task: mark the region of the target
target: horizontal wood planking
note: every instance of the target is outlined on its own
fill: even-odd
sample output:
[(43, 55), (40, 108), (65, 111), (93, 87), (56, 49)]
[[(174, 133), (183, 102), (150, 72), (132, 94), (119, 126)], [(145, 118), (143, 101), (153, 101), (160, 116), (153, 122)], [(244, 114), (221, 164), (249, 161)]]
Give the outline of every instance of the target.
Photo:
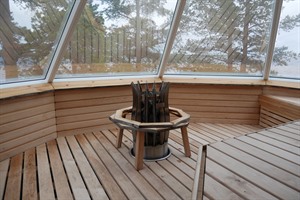
[(57, 125), (57, 129), (58, 131), (69, 130), (81, 128), (91, 127), (101, 124), (105, 124), (111, 122), (107, 119), (106, 118), (102, 119), (96, 119), (84, 121), (81, 121), (74, 123), (59, 124)]
[(299, 89), (295, 89), (282, 87), (277, 87), (265, 86), (263, 89), (263, 95), (267, 95), (284, 96), (300, 98), (300, 91)]
[[(172, 99), (172, 103), (182, 106), (189, 105), (197, 106), (202, 107), (209, 107), (207, 106), (213, 107), (220, 104), (225, 108), (228, 107), (233, 108), (231, 107), (242, 108), (248, 108), (259, 107), (259, 103), (254, 101), (232, 101), (234, 100), (228, 101), (229, 100), (220, 101), (220, 99), (212, 100), (201, 100), (179, 99), (174, 99), (176, 98)], [(220, 108), (219, 106), (218, 108)]]
[(50, 111), (54, 111), (54, 103), (50, 103), (52, 104), (41, 105), (43, 106), (38, 106), (22, 110), (5, 114), (1, 115), (0, 117), (0, 121), (1, 125), (12, 122), (18, 120), (24, 119), (24, 118), (37, 115), (49, 112)]
[(75, 108), (58, 110), (56, 111), (56, 115), (58, 118), (61, 117), (79, 115), (93, 113), (103, 112), (108, 111), (113, 111), (112, 114), (118, 109), (122, 108), (127, 107), (132, 103), (130, 102), (124, 102), (126, 103), (120, 102), (115, 104), (111, 104), (96, 106), (86, 106), (86, 105), (83, 99), (82, 102), (82, 106), (80, 107)]
[(182, 84), (171, 84), (169, 98), (170, 106), (180, 108), (191, 115), (191, 121), (194, 122), (223, 123), (255, 124), (258, 124), (259, 118), (259, 107), (258, 100), (259, 96), (262, 92), (262, 86), (235, 86), (213, 85)]
[[(184, 94), (192, 93), (192, 95), (196, 89), (199, 93), (214, 94), (250, 94), (257, 95), (261, 94), (262, 90), (262, 86), (247, 86), (239, 85), (241, 86), (235, 85), (218, 85), (192, 84), (179, 84), (171, 83), (170, 88), (170, 90), (172, 90), (177, 93), (186, 93)], [(187, 90), (187, 88), (194, 89), (194, 91), (192, 90)]]
[(265, 95), (261, 95), (259, 99), (259, 102), (261, 106), (260, 119), (260, 125), (264, 127), (268, 127), (277, 125), (290, 121), (298, 119), (300, 119), (300, 98), (298, 97), (283, 96)]
[(45, 83), (41, 84), (35, 84), (24, 86), (17, 87), (1, 88), (0, 97), (0, 99), (6, 99), (13, 98), (19, 96), (25, 96), (27, 95), (41, 93), (49, 91), (53, 91), (54, 89), (52, 85), (48, 83)]
[[(260, 86), (223, 86), (207, 85), (181, 84), (171, 84), (170, 89), (170, 106), (178, 107), (189, 113), (192, 117), (191, 121), (199, 121), (225, 123), (258, 124), (259, 112), (258, 95), (260, 95), (262, 90)], [(55, 100), (58, 135), (74, 135), (77, 129), (84, 130), (94, 129), (102, 125), (113, 127), (112, 122), (108, 120), (108, 117), (120, 108), (131, 106), (132, 102), (131, 90), (131, 86), (120, 86), (116, 87), (104, 87), (80, 89), (62, 90), (55, 91)]]
[(262, 107), (261, 109), (260, 118), (260, 122), (259, 122), (261, 126), (267, 128), (265, 127), (270, 127), (278, 125), (292, 120), (289, 119), (281, 116), (282, 115), (278, 115), (275, 113), (273, 113), (266, 109)]
[(242, 124), (255, 125), (259, 122), (258, 121), (257, 119), (253, 120), (247, 119), (224, 119), (226, 118), (222, 119), (212, 119), (214, 118), (209, 119), (204, 117), (202, 118), (197, 118), (193, 117), (191, 120), (191, 122), (199, 122), (212, 123), (229, 124)]
[(55, 98), (56, 102), (60, 102), (73, 101), (79, 100), (96, 99), (108, 97), (119, 97), (123, 95), (127, 95), (131, 94), (131, 87), (129, 86), (122, 86), (118, 87), (104, 87), (94, 88), (80, 89), (60, 90), (56, 91), (55, 96)]
[[(244, 136), (229, 139), (209, 145), (208, 147), (206, 165), (206, 175), (217, 181), (218, 185), (214, 183), (211, 187), (216, 188), (226, 187), (230, 192), (226, 190), (217, 192), (220, 197), (227, 197), (236, 194), (243, 199), (299, 199), (300, 195), (300, 191), (299, 186), (300, 182), (299, 161), (299, 136), (299, 122), (288, 122), (286, 124), (258, 131), (257, 133), (251, 133)], [(206, 197), (215, 198), (215, 192), (206, 186), (205, 191)], [(205, 184), (210, 185), (210, 180), (205, 179)]]
[(37, 138), (34, 140), (32, 140), (19, 146), (14, 147), (4, 152), (1, 152), (0, 155), (0, 161), (15, 155), (20, 152), (26, 151), (26, 150), (30, 148), (35, 147), (45, 142), (45, 141), (49, 141), (56, 138), (57, 137), (57, 133), (56, 132), (42, 137)]
[[(105, 97), (101, 98), (101, 101), (99, 101), (99, 98), (93, 99), (86, 99), (84, 100), (87, 106), (96, 106), (108, 104), (112, 104), (122, 102), (132, 101), (132, 97), (129, 93), (126, 97), (126, 95), (122, 96), (118, 96), (113, 98), (109, 97)], [(73, 100), (75, 101), (67, 102), (56, 102), (56, 109), (61, 109), (76, 108), (82, 106), (82, 100)]]
[(9, 157), (33, 147), (38, 145), (49, 140), (57, 137), (56, 128), (55, 110), (54, 101), (54, 92), (44, 92), (46, 93), (41, 93), (25, 96), (3, 99), (0, 102), (1, 109), (0, 122), (0, 160), (3, 160)]
[(0, 175), (1, 179), (0, 180), (0, 198), (2, 199), (4, 198), (4, 194), (5, 190), (8, 176), (8, 172), (10, 161), (10, 159), (5, 159), (7, 160), (0, 161)]
[(29, 124), (17, 129), (5, 132), (0, 134), (1, 136), (0, 140), (0, 144), (7, 142), (11, 140), (18, 139), (16, 138), (27, 136), (28, 134), (32, 134), (39, 131), (43, 131), (45, 129), (50, 128), (54, 128), (55, 130), (55, 118), (51, 118), (35, 123)]
[(56, 91), (55, 97), (56, 107), (57, 127), (58, 135), (61, 136), (71, 135), (79, 133), (83, 131), (94, 130), (103, 130), (103, 127), (108, 128), (114, 127), (114, 124), (107, 118), (111, 115), (118, 109), (130, 106), (132, 105), (131, 86), (120, 86), (118, 87), (106, 87), (92, 88), (82, 89), (62, 90)]
[(109, 124), (97, 125), (98, 126), (89, 127), (85, 127), (76, 129), (60, 131), (59, 130), (58, 135), (59, 137), (66, 136), (75, 135), (85, 132), (89, 132), (105, 130), (110, 129), (116, 129), (117, 131), (117, 128), (113, 123), (109, 122)]
[(300, 104), (300, 98), (290, 97), (279, 96), (269, 95), (261, 95), (259, 99), (260, 103), (267, 103), (271, 105), (277, 106), (277, 107), (289, 110), (294, 112), (295, 115), (299, 117), (300, 115), (297, 111), (298, 108), (299, 110)]
[[(116, 127), (108, 118), (117, 109), (130, 106), (132, 101), (131, 88), (128, 84), (127, 86), (114, 86), (72, 89), (41, 92), (19, 96), (5, 98), (0, 100), (0, 143), (6, 143), (5, 149), (9, 149), (7, 153), (1, 155), (1, 159), (5, 155), (14, 155), (13, 152), (19, 148), (24, 149), (31, 146), (27, 144), (36, 144), (46, 138), (51, 138), (56, 136), (56, 131), (48, 134), (36, 135), (43, 129), (52, 130), (57, 129), (60, 136), (72, 135), (82, 132), (94, 130), (104, 130), (110, 128)], [(182, 109), (191, 115), (191, 122), (223, 123), (248, 124), (259, 124), (259, 107), (258, 96), (263, 93), (273, 95), (284, 95), (292, 97), (300, 97), (300, 90), (294, 89), (266, 86), (218, 85), (174, 83), (170, 84), (170, 106), (177, 107)], [(263, 126), (270, 126), (276, 125), (276, 121), (280, 120), (284, 122), (291, 117), (291, 112), (287, 112), (288, 116), (278, 116), (268, 119)], [(20, 145), (21, 137), (26, 138), (29, 143), (14, 147), (10, 149), (7, 145), (12, 144)], [(266, 112), (270, 112), (269, 110), (265, 110), (260, 113), (266, 116)], [(37, 141), (30, 140), (38, 136)]]
[(78, 122), (82, 121), (81, 118), (84, 118), (86, 120), (90, 120), (104, 118), (111, 115), (112, 114), (111, 110), (107, 111), (99, 112), (94, 113), (80, 114), (80, 117), (76, 118), (74, 118), (74, 115), (70, 115), (58, 117), (57, 119), (57, 123), (60, 124), (76, 122)]
[(18, 146), (36, 139), (50, 134), (55, 132), (55, 126), (49, 126), (51, 127), (44, 128), (25, 134), (22, 135), (16, 138), (12, 139), (10, 139), (2, 143), (1, 142), (1, 146), (0, 151), (3, 152), (8, 150), (12, 148), (13, 147)]
[[(274, 179), (271, 175), (267, 175), (259, 170), (251, 166), (247, 165), (248, 163), (245, 164), (239, 160), (233, 158), (222, 152), (221, 150), (213, 148), (208, 148), (208, 158), (218, 163), (228, 169), (235, 172), (238, 176), (242, 177), (248, 181), (246, 182), (254, 183), (258, 187), (263, 188), (263, 190), (276, 197), (280, 199), (298, 199), (294, 198), (300, 195), (295, 189), (284, 184)], [(249, 163), (253, 160), (249, 159)], [(256, 178), (260, 176), (262, 178)], [(258, 197), (253, 199), (259, 199)], [(242, 182), (242, 180), (239, 181)], [(254, 163), (256, 162), (251, 162)], [(268, 165), (263, 165), (266, 166)]]
[[(124, 131), (123, 142), (121, 148), (116, 149), (114, 145), (116, 139), (117, 129), (107, 129), (104, 131), (85, 131), (80, 134), (75, 136), (61, 137), (50, 141), (45, 144), (38, 145), (35, 149), (26, 150), (25, 153), (21, 153), (16, 164), (14, 157), (0, 162), (0, 170), (2, 179), (0, 179), (0, 194), (11, 192), (12, 186), (12, 182), (21, 183), (21, 190), (15, 187), (14, 189), (22, 195), (25, 191), (36, 196), (36, 191), (38, 188), (38, 199), (68, 199), (77, 198), (81, 199), (84, 192), (86, 198), (87, 190), (91, 199), (99, 199), (101, 193), (105, 199), (105, 194), (111, 199), (142, 199), (141, 193), (145, 199), (190, 199), (197, 157), (197, 150), (205, 138), (201, 139), (206, 132), (212, 134), (217, 138), (227, 139), (229, 137), (225, 133), (234, 133), (235, 136), (256, 130), (257, 126), (225, 124), (227, 125), (205, 124), (201, 123), (197, 124), (191, 123), (188, 128), (190, 143), (192, 154), (191, 158), (185, 157), (182, 144), (182, 137), (179, 130), (174, 130), (170, 131), (169, 145), (172, 155), (166, 160), (154, 162), (145, 162), (143, 170), (137, 172), (134, 167), (134, 160), (128, 152), (132, 145), (132, 134), (128, 131)], [(208, 184), (210, 190), (215, 190), (214, 184)], [(32, 184), (28, 185), (27, 181), (31, 177)], [(10, 172), (18, 175), (16, 177), (9, 175)], [(197, 132), (190, 129), (197, 127)], [(26, 170), (27, 166), (31, 166), (31, 169)], [(32, 158), (26, 162), (26, 157)], [(34, 175), (33, 170), (37, 170)], [(20, 168), (23, 173), (20, 173)]]
[[(44, 105), (49, 103), (53, 103), (53, 98), (49, 98), (49, 97), (53, 97), (53, 92), (47, 92), (45, 93), (41, 93), (33, 95), (24, 96), (20, 97), (16, 97), (7, 99), (2, 99), (0, 102), (1, 110), (0, 108), (0, 113), (1, 115), (4, 114), (17, 111), (20, 110), (22, 110), (26, 108), (31, 108), (34, 106), (39, 106)], [(20, 103), (20, 99), (22, 99), (22, 103)]]

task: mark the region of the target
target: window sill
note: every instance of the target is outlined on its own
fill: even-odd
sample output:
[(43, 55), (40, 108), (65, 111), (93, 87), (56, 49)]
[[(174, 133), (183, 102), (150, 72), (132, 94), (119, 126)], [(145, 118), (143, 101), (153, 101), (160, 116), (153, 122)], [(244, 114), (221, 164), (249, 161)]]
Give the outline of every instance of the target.
[[(43, 83), (26, 85), (25, 84), (17, 87), (3, 88), (0, 89), (0, 99), (4, 99), (19, 96), (31, 94), (65, 89), (86, 88), (100, 87), (115, 86), (130, 85), (131, 82), (150, 83), (156, 82), (158, 83), (162, 81), (173, 83), (200, 84), (230, 85), (250, 85), (273, 86), (291, 88), (296, 89), (300, 89), (300, 84), (299, 80), (289, 81), (281, 79), (273, 79), (265, 81), (260, 78), (231, 77), (191, 77), (181, 76), (183, 77), (175, 76), (164, 76), (163, 79), (156, 77), (124, 77), (120, 78), (95, 80), (96, 79), (82, 79), (80, 80), (76, 79), (62, 80), (56, 81), (52, 83)], [(29, 84), (30, 82), (26, 82)]]

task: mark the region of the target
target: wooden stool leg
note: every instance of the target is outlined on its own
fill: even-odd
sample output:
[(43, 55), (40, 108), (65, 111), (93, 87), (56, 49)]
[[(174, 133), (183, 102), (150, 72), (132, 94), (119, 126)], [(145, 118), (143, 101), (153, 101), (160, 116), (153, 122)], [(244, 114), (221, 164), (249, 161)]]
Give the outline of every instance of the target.
[(191, 153), (189, 143), (187, 131), (187, 126), (183, 126), (185, 127), (181, 127), (181, 131), (183, 142), (184, 149), (185, 155), (186, 157), (190, 157), (191, 155)]
[(118, 136), (117, 134), (116, 148), (120, 148), (122, 143), (123, 131), (125, 129), (120, 128), (119, 131)]
[(136, 159), (135, 162), (136, 170), (140, 171), (143, 167), (144, 148), (144, 133), (139, 131), (137, 131), (136, 139), (135, 158)]

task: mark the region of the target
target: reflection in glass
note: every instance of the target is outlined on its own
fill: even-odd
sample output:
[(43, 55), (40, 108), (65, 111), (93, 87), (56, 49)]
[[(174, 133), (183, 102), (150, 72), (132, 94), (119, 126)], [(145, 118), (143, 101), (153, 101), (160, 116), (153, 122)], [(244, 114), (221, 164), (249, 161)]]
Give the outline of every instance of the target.
[(198, 73), (208, 75), (219, 75), (223, 74), (230, 75), (246, 75), (261, 76), (265, 61), (266, 54), (269, 41), (270, 28), (272, 20), (273, 10), (275, 0), (266, 1), (248, 0), (189, 0), (184, 11), (166, 69), (166, 74), (191, 74), (195, 75)]
[(153, 74), (157, 73), (159, 63), (164, 47), (177, 0), (166, 0), (162, 1), (152, 0), (127, 0), (123, 1), (109, 0), (90, 0), (87, 4), (74, 31), (57, 73), (56, 78), (64, 77), (97, 76), (129, 75), (144, 74)]
[(284, 0), (280, 17), (279, 27), (276, 40), (275, 47), (271, 69), (270, 76), (276, 77), (295, 78), (300, 79), (300, 1), (295, 0), (293, 1), (288, 0)]
[(16, 82), (24, 80), (29, 80), (44, 79), (47, 71), (51, 50), (54, 50), (55, 41), (59, 32), (60, 27), (68, 6), (69, 1), (61, 0), (46, 1), (36, 0), (29, 1), (27, 0), (1, 0), (0, 3), (0, 82), (3, 83)]

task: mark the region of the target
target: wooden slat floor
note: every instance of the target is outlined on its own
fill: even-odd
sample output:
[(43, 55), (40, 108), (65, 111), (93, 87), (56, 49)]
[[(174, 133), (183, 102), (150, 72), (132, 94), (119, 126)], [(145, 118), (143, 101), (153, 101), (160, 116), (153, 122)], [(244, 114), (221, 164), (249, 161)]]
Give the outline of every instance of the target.
[(173, 129), (170, 133), (169, 146), (172, 154), (167, 160), (152, 162), (144, 162), (144, 167), (141, 171), (137, 172), (134, 167), (134, 159), (129, 155), (129, 150), (132, 146), (131, 133), (124, 131), (123, 143), (121, 148), (117, 149), (114, 146), (116, 139), (117, 128), (103, 131), (84, 133), (74, 136), (61, 137), (38, 146), (1, 162), (0, 163), (0, 197), (7, 200), (16, 199), (132, 199), (190, 199), (196, 163), (198, 146), (214, 143), (228, 138), (242, 135), (259, 130), (262, 127), (247, 125), (212, 124), (206, 123), (191, 123), (188, 128), (189, 137), (192, 154), (191, 158), (184, 157), (181, 135), (179, 131)]
[(283, 199), (300, 200), (300, 122), (290, 122), (285, 124), (263, 130), (234, 138), (232, 138), (219, 142), (207, 146), (206, 155), (204, 183), (204, 195), (210, 199), (221, 199), (225, 200), (236, 199)]

